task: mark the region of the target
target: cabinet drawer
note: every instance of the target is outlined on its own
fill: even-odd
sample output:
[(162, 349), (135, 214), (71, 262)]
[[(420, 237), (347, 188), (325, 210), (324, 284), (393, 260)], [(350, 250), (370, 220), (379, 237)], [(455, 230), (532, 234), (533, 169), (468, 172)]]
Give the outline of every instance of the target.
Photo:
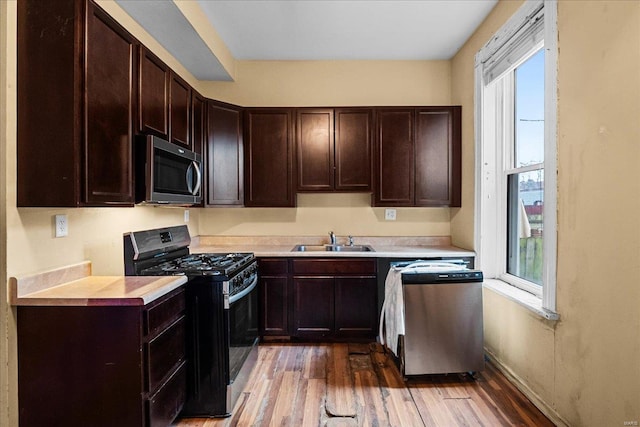
[(183, 316), (172, 325), (152, 340), (145, 345), (145, 352), (147, 387), (147, 391), (153, 392), (174, 366), (185, 359), (185, 352), (186, 326), (185, 317)]
[(328, 274), (332, 275), (341, 274), (375, 275), (376, 271), (376, 261), (373, 259), (334, 259), (295, 259), (292, 261), (293, 269), (293, 274)]
[(288, 273), (288, 259), (284, 258), (277, 259), (259, 259), (259, 272), (261, 276), (276, 275), (282, 275)]
[(147, 402), (147, 426), (166, 426), (170, 425), (180, 412), (185, 403), (186, 389), (186, 362), (183, 362), (169, 379)]
[(171, 293), (163, 299), (156, 303), (152, 303), (151, 307), (145, 310), (144, 317), (144, 335), (153, 334), (161, 329), (184, 313), (186, 305), (185, 294), (184, 288), (181, 288)]

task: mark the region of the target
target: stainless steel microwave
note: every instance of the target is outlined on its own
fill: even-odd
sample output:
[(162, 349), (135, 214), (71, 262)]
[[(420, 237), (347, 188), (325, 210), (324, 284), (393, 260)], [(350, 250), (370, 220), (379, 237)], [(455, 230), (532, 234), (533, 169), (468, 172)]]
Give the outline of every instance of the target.
[(136, 203), (161, 204), (190, 205), (201, 203), (202, 198), (202, 169), (201, 155), (186, 149), (155, 136), (142, 136), (137, 140), (136, 161)]

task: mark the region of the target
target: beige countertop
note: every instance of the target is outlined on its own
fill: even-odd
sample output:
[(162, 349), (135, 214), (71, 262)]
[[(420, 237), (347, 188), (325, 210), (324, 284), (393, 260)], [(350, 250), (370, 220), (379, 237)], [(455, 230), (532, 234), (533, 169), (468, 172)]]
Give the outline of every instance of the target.
[(89, 261), (78, 264), (20, 278), (11, 277), (9, 281), (10, 289), (10, 304), (16, 306), (112, 306), (145, 305), (163, 296), (187, 282), (187, 278), (183, 276), (95, 276), (91, 275), (91, 265)]
[[(328, 244), (328, 239), (323, 237), (303, 236), (255, 236), (251, 237), (237, 236), (200, 236), (193, 239), (189, 250), (193, 253), (217, 253), (240, 252), (252, 252), (258, 257), (340, 257), (395, 258), (472, 257), (476, 254), (472, 251), (452, 246), (448, 237), (354, 237), (354, 244), (359, 245), (370, 245), (375, 252), (341, 252), (323, 251), (291, 252), (296, 244), (315, 245)], [(345, 239), (341, 236), (337, 241), (343, 245)]]
[[(187, 282), (186, 276), (92, 276), (91, 271), (91, 263), (87, 261), (81, 263), (19, 278), (11, 277), (9, 281), (10, 303), (15, 306), (98, 306), (121, 305), (145, 305), (181, 286)], [(341, 252), (323, 251), (291, 252), (296, 244), (315, 245), (328, 244), (328, 237), (300, 236), (199, 236), (192, 239), (190, 249), (191, 253), (211, 253), (252, 252), (258, 257), (355, 257), (378, 258), (417, 258), (452, 257), (474, 257), (475, 252), (452, 246), (449, 237), (354, 237), (355, 245), (371, 245), (375, 252)], [(344, 244), (346, 239), (340, 235), (337, 243)]]

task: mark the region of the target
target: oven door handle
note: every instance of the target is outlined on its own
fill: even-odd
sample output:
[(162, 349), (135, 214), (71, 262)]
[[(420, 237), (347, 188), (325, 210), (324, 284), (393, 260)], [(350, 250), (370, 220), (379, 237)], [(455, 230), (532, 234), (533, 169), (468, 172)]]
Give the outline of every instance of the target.
[(249, 293), (256, 287), (258, 282), (258, 278), (257, 275), (255, 275), (250, 286), (243, 290), (239, 293), (234, 295), (229, 298), (229, 303), (232, 304), (234, 303), (245, 296)]

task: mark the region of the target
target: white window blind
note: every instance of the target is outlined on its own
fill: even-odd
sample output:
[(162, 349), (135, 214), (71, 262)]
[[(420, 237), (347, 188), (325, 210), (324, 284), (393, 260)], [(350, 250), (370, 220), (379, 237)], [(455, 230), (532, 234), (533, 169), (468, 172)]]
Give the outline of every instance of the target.
[(525, 55), (541, 45), (544, 39), (544, 18), (543, 1), (528, 3), (519, 13), (527, 14), (520, 26), (503, 28), (500, 32), (487, 43), (479, 53), (479, 61), (481, 62), (484, 85), (488, 84), (509, 70), (515, 68)]

